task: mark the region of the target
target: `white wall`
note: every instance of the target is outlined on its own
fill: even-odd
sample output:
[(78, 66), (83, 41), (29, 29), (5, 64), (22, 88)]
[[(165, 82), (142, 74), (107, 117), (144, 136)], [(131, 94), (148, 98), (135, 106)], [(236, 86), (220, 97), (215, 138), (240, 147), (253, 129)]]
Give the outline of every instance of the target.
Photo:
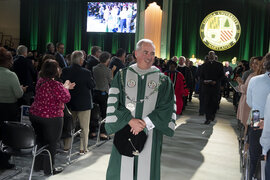
[(20, 38), (20, 0), (0, 0), (0, 32), (3, 32), (5, 36), (6, 35), (12, 35), (13, 38)]

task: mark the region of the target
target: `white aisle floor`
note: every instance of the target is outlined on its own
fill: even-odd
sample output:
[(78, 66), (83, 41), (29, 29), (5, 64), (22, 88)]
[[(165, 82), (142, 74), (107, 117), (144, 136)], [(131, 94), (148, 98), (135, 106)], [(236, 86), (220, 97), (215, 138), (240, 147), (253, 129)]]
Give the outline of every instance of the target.
[[(225, 99), (222, 99), (221, 105), (215, 121), (209, 125), (204, 125), (204, 116), (198, 116), (198, 99), (193, 97), (193, 102), (189, 103), (184, 113), (177, 121), (177, 128), (174, 137), (164, 137), (163, 149), (161, 167), (161, 180), (240, 180), (241, 176), (240, 172), (239, 163), (238, 143), (237, 139), (236, 122), (232, 104)], [(91, 179), (96, 180), (105, 180), (106, 170), (108, 164), (110, 151), (112, 144), (111, 140), (100, 147), (87, 154), (75, 163), (65, 169), (64, 173), (48, 178), (51, 180), (58, 180), (62, 179), (69, 180), (73, 179), (87, 180)]]
[[(233, 109), (233, 105), (225, 99), (222, 99), (219, 111), (216, 116), (216, 120), (209, 125), (204, 125), (204, 116), (198, 116), (198, 109), (199, 103), (197, 98), (193, 98), (182, 115), (178, 116), (177, 127), (174, 137), (164, 137), (163, 146), (163, 150), (161, 160), (161, 179), (164, 180), (240, 180), (241, 178), (239, 163), (239, 157), (237, 135), (237, 131), (236, 129), (237, 123)], [(60, 174), (48, 177), (35, 176), (33, 179), (66, 180), (105, 180), (106, 174), (106, 169), (108, 164), (112, 143), (112, 139), (99, 147), (94, 149), (85, 155), (76, 158), (76, 160), (70, 165), (65, 167), (64, 171)]]

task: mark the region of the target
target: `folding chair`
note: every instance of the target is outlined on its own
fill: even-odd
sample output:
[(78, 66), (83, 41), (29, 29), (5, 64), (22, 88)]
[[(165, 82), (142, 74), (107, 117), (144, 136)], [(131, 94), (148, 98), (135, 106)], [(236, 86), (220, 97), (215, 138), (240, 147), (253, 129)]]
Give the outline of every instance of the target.
[[(38, 149), (36, 142), (36, 137), (35, 132), (32, 126), (28, 124), (19, 122), (15, 122), (5, 121), (3, 124), (3, 139), (1, 143), (1, 151), (5, 153), (9, 154), (13, 156), (19, 156), (24, 157), (22, 156), (32, 155), (32, 163), (29, 178), (29, 180), (31, 180), (35, 161), (36, 156), (42, 153), (43, 152), (47, 152), (49, 156), (51, 170), (51, 174), (53, 174), (52, 161), (51, 155), (49, 151), (50, 150), (44, 149), (48, 146), (46, 145)], [(18, 174), (18, 172), (15, 173), (7, 176), (3, 179), (9, 179), (14, 176)]]

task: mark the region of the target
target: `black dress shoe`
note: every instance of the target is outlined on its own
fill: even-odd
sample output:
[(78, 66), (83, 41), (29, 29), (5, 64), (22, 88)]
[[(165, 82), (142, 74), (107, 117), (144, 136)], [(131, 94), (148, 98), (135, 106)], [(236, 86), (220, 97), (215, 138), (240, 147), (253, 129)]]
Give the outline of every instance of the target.
[(203, 123), (207, 125), (211, 123), (211, 120), (207, 120)]
[(55, 175), (60, 173), (64, 170), (63, 169), (62, 167), (57, 167), (53, 169), (53, 175)]
[(64, 170), (63, 169), (62, 167), (57, 167), (53, 169), (53, 173), (52, 175), (50, 171), (44, 171), (44, 173), (46, 176), (55, 175), (60, 173)]
[(215, 114), (211, 116), (211, 121), (214, 121), (215, 119)]

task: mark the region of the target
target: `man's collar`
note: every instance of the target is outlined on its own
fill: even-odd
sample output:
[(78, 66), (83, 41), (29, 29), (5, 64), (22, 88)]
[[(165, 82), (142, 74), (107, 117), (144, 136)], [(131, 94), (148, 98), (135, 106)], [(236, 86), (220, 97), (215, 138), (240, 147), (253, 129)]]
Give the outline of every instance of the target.
[(57, 53), (63, 56), (63, 54), (61, 54), (61, 53), (57, 51)]
[(92, 55), (91, 54), (92, 57), (98, 61), (100, 60), (96, 57), (97, 56)]
[(185, 67), (187, 65), (183, 64), (183, 65), (178, 64), (179, 67)]
[(136, 64), (134, 64), (128, 67), (128, 69), (129, 69), (139, 75), (146, 75), (151, 74), (156, 72), (160, 72), (160, 71), (157, 67), (153, 66), (152, 65), (149, 69), (145, 70), (141, 69), (137, 66), (137, 62)]

